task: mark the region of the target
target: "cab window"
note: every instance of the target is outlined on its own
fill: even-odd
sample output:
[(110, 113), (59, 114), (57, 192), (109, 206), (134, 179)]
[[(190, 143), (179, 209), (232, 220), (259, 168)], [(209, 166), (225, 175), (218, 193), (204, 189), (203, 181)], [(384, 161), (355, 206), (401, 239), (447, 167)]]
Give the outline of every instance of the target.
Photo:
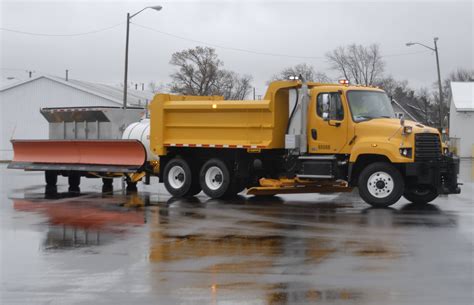
[(316, 112), (319, 117), (323, 118), (324, 109), (329, 109), (329, 120), (337, 120), (339, 121), (344, 119), (344, 111), (341, 99), (341, 95), (336, 92), (331, 93), (320, 93), (317, 98)]

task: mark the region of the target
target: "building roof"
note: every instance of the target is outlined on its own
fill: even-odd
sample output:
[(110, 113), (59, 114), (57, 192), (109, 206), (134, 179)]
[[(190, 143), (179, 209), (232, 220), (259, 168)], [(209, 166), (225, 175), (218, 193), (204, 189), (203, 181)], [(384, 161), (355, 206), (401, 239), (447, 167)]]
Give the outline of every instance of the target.
[[(121, 105), (123, 102), (123, 88), (110, 85), (89, 82), (70, 79), (67, 82), (65, 79), (48, 75), (41, 75), (36, 77), (22, 81), (9, 84), (0, 88), (0, 92), (3, 92), (43, 78), (74, 88), (81, 91), (101, 97)], [(139, 106), (137, 105), (144, 106), (148, 100), (149, 101), (153, 100), (154, 93), (147, 91), (142, 91), (134, 90), (129, 88), (127, 92), (127, 100), (130, 105)]]
[(474, 82), (451, 82), (452, 99), (457, 111), (474, 111)]
[(394, 108), (397, 108), (404, 113), (404, 114), (407, 118), (417, 122), (422, 122), (422, 115), (418, 114), (423, 112), (418, 108), (407, 103), (406, 102), (403, 106), (401, 101), (398, 101), (394, 99), (392, 99), (392, 101)]

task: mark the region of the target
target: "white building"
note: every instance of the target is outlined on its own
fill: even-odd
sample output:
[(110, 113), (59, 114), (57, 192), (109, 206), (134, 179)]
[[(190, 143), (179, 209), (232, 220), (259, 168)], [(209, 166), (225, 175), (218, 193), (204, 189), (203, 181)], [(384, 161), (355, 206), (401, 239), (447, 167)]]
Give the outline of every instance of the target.
[(474, 157), (474, 82), (451, 82), (452, 97), (450, 107), (449, 135), (451, 140), (451, 144), (455, 147), (457, 154), (461, 157)]
[[(40, 108), (53, 107), (98, 106), (113, 106), (118, 107), (122, 106), (123, 93), (122, 88), (106, 85), (74, 80), (67, 80), (51, 76), (39, 76), (21, 82), (10, 84), (0, 89), (0, 161), (11, 160), (13, 155), (10, 139), (48, 139), (48, 123), (39, 112)], [(143, 106), (154, 97), (152, 92), (129, 90), (127, 99), (130, 106)]]

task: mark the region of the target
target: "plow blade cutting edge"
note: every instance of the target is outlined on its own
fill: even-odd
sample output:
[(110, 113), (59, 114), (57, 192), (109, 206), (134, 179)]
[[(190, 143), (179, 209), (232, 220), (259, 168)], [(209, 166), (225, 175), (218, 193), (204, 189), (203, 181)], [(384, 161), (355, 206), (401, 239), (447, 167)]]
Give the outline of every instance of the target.
[(94, 170), (119, 169), (127, 169), (126, 171), (140, 168), (146, 162), (146, 151), (142, 143), (136, 140), (12, 140), (14, 154), (14, 158), (9, 167), (37, 170), (46, 169)]

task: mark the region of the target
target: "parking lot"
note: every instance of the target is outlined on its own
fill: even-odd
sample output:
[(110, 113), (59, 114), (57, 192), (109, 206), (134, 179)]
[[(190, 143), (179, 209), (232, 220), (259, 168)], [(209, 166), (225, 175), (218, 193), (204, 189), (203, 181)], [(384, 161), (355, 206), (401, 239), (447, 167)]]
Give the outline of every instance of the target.
[(474, 304), (474, 209), (474, 162), (463, 159), (461, 167), (462, 194), (439, 198), (432, 204), (421, 206), (410, 204), (402, 198), (396, 205), (386, 209), (372, 209), (355, 194), (318, 195), (314, 194), (280, 196), (264, 200), (244, 196), (224, 201), (210, 200), (202, 194), (193, 199), (181, 200), (172, 199), (155, 179), (150, 186), (140, 184), (138, 194), (123, 194), (117, 180), (114, 193), (101, 194), (101, 179), (83, 179), (80, 196), (72, 197), (67, 194), (66, 178), (60, 179), (58, 197), (45, 199), (42, 173), (7, 170), (5, 164), (0, 165), (1, 304), (198, 304)]

